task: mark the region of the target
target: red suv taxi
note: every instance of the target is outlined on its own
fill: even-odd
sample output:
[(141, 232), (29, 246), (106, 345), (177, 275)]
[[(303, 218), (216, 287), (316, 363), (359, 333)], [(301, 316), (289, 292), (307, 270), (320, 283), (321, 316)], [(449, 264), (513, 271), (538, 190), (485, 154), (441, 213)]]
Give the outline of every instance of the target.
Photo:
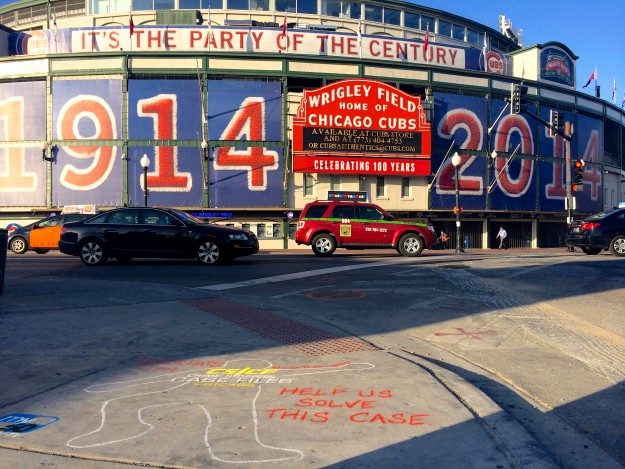
[(311, 245), (314, 253), (319, 256), (330, 256), (337, 247), (352, 249), (377, 248), (394, 248), (402, 255), (412, 257), (420, 255), (423, 249), (431, 247), (437, 240), (433, 226), (425, 223), (399, 220), (375, 204), (350, 201), (316, 201), (306, 205), (298, 221), (295, 239), (297, 244)]

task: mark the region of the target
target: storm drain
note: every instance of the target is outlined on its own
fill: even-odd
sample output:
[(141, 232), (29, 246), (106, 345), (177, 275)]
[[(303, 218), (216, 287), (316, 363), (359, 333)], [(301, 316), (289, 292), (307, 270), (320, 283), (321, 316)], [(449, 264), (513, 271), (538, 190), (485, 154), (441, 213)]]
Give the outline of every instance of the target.
[(340, 337), (329, 332), (286, 318), (276, 315), (265, 310), (255, 308), (222, 298), (186, 299), (185, 303), (229, 321), (261, 336), (292, 348), (308, 356), (320, 356), (353, 352), (378, 350), (378, 348), (357, 339)]

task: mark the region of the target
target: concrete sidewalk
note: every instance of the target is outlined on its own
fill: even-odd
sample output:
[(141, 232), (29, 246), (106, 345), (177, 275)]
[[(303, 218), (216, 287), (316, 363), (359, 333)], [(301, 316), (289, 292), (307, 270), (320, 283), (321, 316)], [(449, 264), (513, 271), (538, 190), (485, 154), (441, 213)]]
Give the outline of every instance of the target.
[[(543, 468), (558, 467), (541, 446), (509, 415), (469, 382), (426, 357), (440, 357), (441, 351), (421, 344), (410, 352), (354, 337), (323, 322), (281, 316), (266, 306), (254, 307), (211, 292), (165, 285), (155, 286), (146, 283), (108, 282), (105, 286), (86, 279), (76, 286), (50, 279), (12, 279), (8, 273), (9, 288), (5, 288), (0, 313), (3, 359), (0, 368), (0, 467), (108, 468), (133, 466), (203, 468), (243, 464), (254, 467), (366, 467)], [(104, 305), (92, 306), (94, 292), (111, 292)], [(386, 334), (385, 343), (404, 340), (398, 335)]]

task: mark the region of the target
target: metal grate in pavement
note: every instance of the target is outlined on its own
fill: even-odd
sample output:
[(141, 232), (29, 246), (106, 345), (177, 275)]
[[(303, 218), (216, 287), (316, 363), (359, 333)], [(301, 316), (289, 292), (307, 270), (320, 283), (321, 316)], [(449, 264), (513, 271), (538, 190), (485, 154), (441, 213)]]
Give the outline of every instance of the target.
[(289, 346), (308, 356), (320, 356), (353, 352), (378, 350), (378, 348), (357, 339), (340, 337), (329, 332), (286, 318), (276, 315), (265, 310), (252, 307), (223, 298), (206, 298), (183, 300), (188, 304), (222, 318), (247, 329), (265, 338), (273, 340), (283, 345)]

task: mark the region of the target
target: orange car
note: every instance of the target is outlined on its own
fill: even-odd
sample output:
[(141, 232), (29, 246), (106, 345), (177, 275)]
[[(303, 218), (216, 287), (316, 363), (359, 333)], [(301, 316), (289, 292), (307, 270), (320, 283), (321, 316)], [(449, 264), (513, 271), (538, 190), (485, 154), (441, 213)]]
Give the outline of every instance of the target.
[(22, 254), (31, 249), (40, 254), (44, 254), (53, 249), (58, 249), (61, 227), (65, 223), (81, 220), (92, 215), (82, 214), (62, 214), (43, 219), (12, 231), (9, 235), (8, 240), (8, 247), (15, 253)]

